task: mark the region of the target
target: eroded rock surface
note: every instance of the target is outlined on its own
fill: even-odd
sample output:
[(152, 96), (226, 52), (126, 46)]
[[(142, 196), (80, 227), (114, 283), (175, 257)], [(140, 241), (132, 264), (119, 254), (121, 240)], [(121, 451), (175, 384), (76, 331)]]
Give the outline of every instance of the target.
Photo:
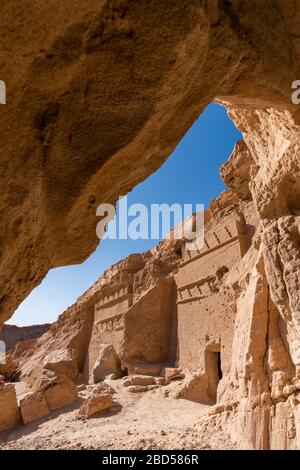
[(43, 368), (54, 372), (58, 375), (64, 375), (68, 377), (74, 381), (77, 377), (78, 373), (77, 362), (77, 353), (75, 349), (62, 349), (60, 350), (56, 350), (49, 353), (45, 358), (43, 362)]
[[(138, 396), (165, 389), (166, 396), (194, 401), (211, 407), (204, 426), (210, 429), (221, 427), (238, 448), (257, 449), (298, 448), (297, 418), (300, 386), (296, 356), (291, 348), (294, 340), (292, 324), (285, 328), (286, 322), (272, 295), (267, 268), (268, 247), (264, 243), (264, 223), (255, 209), (254, 201), (248, 197), (242, 200), (231, 189), (211, 202), (210, 209), (205, 212), (205, 235), (203, 247), (197, 251), (187, 252), (185, 242), (168, 237), (147, 253), (131, 256), (108, 269), (90, 289), (52, 325), (51, 329), (27, 348), (21, 343), (8, 353), (7, 364), (18, 362), (19, 377), (33, 389), (33, 393), (40, 392), (44, 395), (49, 409), (57, 409), (77, 399), (76, 387), (72, 381), (100, 381), (99, 391), (106, 386), (101, 381), (118, 371), (123, 376), (122, 385), (124, 392)], [(82, 406), (81, 415), (87, 417), (112, 406), (112, 399), (95, 392)], [(76, 371), (71, 378), (60, 375), (69, 369)], [(244, 174), (244, 166), (235, 165), (235, 171)], [(237, 158), (235, 148), (232, 159)]]
[(76, 387), (69, 377), (62, 375), (57, 376), (54, 375), (44, 376), (44, 379), (37, 390), (44, 394), (47, 405), (50, 410), (55, 410), (63, 407), (75, 401), (78, 397), (77, 391)]
[(22, 419), (24, 424), (27, 424), (33, 421), (35, 421), (45, 416), (50, 413), (44, 394), (41, 392), (33, 392), (28, 394), (20, 400), (20, 410)]
[(0, 383), (0, 432), (9, 430), (14, 427), (20, 423), (20, 414), (18, 406), (15, 388), (13, 384)]
[(120, 360), (114, 348), (111, 344), (102, 344), (99, 349), (99, 354), (98, 358), (95, 363), (93, 369), (93, 378), (94, 384), (104, 380), (106, 376), (111, 375), (116, 379), (120, 377), (121, 373)]
[(95, 209), (98, 203), (113, 202), (160, 166), (207, 104), (215, 99), (224, 104), (244, 137), (221, 172), (231, 189), (213, 202), (206, 216), (205, 247), (191, 257), (183, 246), (165, 242), (146, 254), (133, 256), (114, 266), (39, 339), (17, 344), (9, 354), (10, 371), (0, 370), (7, 380), (9, 373), (16, 373), (34, 389), (48, 383), (49, 390), (56, 391), (51, 408), (62, 402), (59, 390), (69, 389), (72, 400), (75, 396), (73, 381), (63, 376), (46, 377), (43, 362), (50, 350), (76, 349), (78, 373), (87, 382), (97, 358), (100, 344), (112, 344), (120, 358), (123, 373), (152, 376), (157, 388), (163, 369), (180, 367), (186, 376), (174, 394), (214, 406), (205, 425), (217, 429), (221, 426), (240, 449), (299, 449), (300, 281), (300, 160), (299, 155), (300, 111), (291, 101), (291, 83), (300, 77), (299, 9), (296, 2), (270, 0), (246, 2), (241, 0), (201, 2), (185, 1), (64, 1), (50, 0), (46, 3), (35, 1), (6, 2), (2, 14), (1, 42), (3, 46), (0, 67), (8, 87), (7, 106), (1, 106), (0, 212), (1, 216), (1, 299), (0, 322), (4, 322), (33, 287), (37, 285), (51, 267), (83, 261), (97, 246)]
[(114, 390), (110, 387), (105, 384), (99, 384), (93, 388), (89, 396), (82, 404), (79, 411), (79, 417), (89, 418), (94, 415), (103, 411), (108, 410), (114, 405), (113, 396)]
[(36, 325), (24, 327), (19, 327), (14, 325), (6, 324), (0, 328), (0, 340), (4, 341), (7, 352), (14, 347), (14, 346), (21, 341), (26, 341), (38, 338), (43, 334), (50, 328), (50, 324)]
[[(299, 111), (291, 102), (291, 83), (299, 77), (299, 14), (297, 3), (270, 0), (246, 2), (242, 0), (217, 0), (196, 2), (189, 0), (148, 1), (120, 0), (50, 0), (45, 3), (39, 0), (7, 1), (1, 14), (1, 37), (2, 51), (0, 60), (1, 78), (7, 84), (7, 105), (1, 107), (0, 119), (1, 137), (1, 182), (0, 186), (1, 244), (1, 301), (0, 322), (7, 320), (19, 304), (42, 279), (50, 268), (83, 261), (97, 247), (95, 207), (100, 203), (114, 202), (162, 164), (208, 103), (219, 97), (240, 109), (261, 110), (271, 108), (292, 113), (288, 118), (298, 126)], [(261, 159), (261, 165), (267, 170), (267, 163)]]

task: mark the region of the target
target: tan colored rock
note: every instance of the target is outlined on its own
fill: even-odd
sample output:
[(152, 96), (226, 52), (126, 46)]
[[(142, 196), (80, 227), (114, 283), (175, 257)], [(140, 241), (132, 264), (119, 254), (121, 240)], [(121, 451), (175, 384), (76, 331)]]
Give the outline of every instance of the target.
[(131, 375), (138, 375), (159, 376), (161, 372), (162, 368), (162, 364), (150, 364), (144, 363), (135, 364), (137, 363), (133, 363), (129, 365), (128, 366), (128, 373)]
[(181, 369), (179, 368), (164, 367), (161, 373), (167, 384), (168, 383), (173, 380), (179, 380), (184, 378), (184, 375)]
[[(97, 247), (95, 206), (102, 202), (113, 202), (160, 167), (207, 104), (215, 100), (225, 103), (234, 122), (243, 133), (244, 144), (238, 145), (223, 177), (239, 196), (249, 199), (249, 187), (258, 219), (248, 217), (246, 204), (237, 204), (233, 219), (237, 230), (232, 231), (222, 220), (229, 215), (232, 198), (227, 196), (212, 205), (209, 247), (192, 261), (183, 258), (175, 286), (163, 257), (161, 270), (159, 256), (140, 257), (144, 267), (117, 275), (117, 267), (54, 324), (52, 330), (29, 347), (15, 349), (4, 375), (8, 377), (20, 367), (22, 377), (33, 386), (39, 381), (45, 356), (52, 350), (76, 348), (79, 371), (93, 369), (98, 343), (112, 343), (122, 361), (122, 368), (134, 371), (134, 363), (175, 364), (202, 377), (203, 393), (224, 402), (224, 411), (234, 403), (239, 403), (229, 420), (218, 413), (241, 448), (299, 448), (299, 410), (292, 407), (294, 394), (289, 384), (298, 381), (300, 364), (299, 289), (300, 111), (292, 102), (292, 82), (300, 77), (299, 9), (296, 2), (255, 0), (248, 2), (240, 0), (199, 2), (175, 0), (170, 3), (167, 18), (165, 2), (102, 0), (66, 0), (62, 2), (33, 0), (22, 2), (6, 2), (2, 10), (0, 40), (3, 46), (0, 61), (1, 78), (7, 82), (7, 105), (1, 106), (0, 263), (0, 324), (6, 321), (22, 301), (52, 267), (81, 262)], [(252, 237), (255, 229), (261, 232), (252, 245)], [(117, 295), (119, 300), (109, 299), (105, 307), (105, 298)], [(250, 155), (253, 163), (247, 175)], [(178, 300), (178, 337), (176, 325)], [(268, 404), (269, 392), (274, 403)], [(97, 320), (91, 324), (96, 310)], [(168, 302), (161, 302), (164, 293)], [(202, 328), (199, 313), (203, 314)]]
[[(299, 44), (296, 32), (299, 28), (297, 4), (288, 2), (263, 2), (256, 0), (243, 6), (239, 0), (231, 2), (209, 2), (205, 5), (175, 0), (170, 7), (167, 22), (156, 21), (165, 15), (165, 6), (162, 2), (151, 9), (147, 0), (122, 3), (105, 0), (98, 6), (91, 0), (85, 2), (66, 0), (59, 9), (55, 0), (42, 4), (37, 0), (30, 3), (30, 18), (36, 29), (31, 31), (26, 20), (18, 22), (19, 15), (24, 15), (23, 5), (16, 6), (17, 10), (6, 7), (2, 14), (3, 24), (18, 32), (19, 42), (4, 27), (1, 36), (3, 47), (1, 69), (9, 87), (8, 103), (1, 114), (2, 146), (5, 150), (2, 161), (4, 175), (2, 188), (3, 214), (1, 265), (1, 292), (4, 300), (0, 319), (5, 322), (21, 301), (41, 280), (50, 268), (83, 261), (95, 248), (98, 242), (95, 236), (95, 205), (99, 202), (115, 202), (120, 194), (126, 193), (158, 168), (166, 159), (206, 105), (218, 97), (224, 97), (236, 106), (257, 109), (277, 108), (297, 112), (291, 101), (291, 83), (298, 75)], [(21, 164), (12, 155), (26, 155)], [(79, 95), (88, 102), (83, 111)], [(120, 119), (127, 122), (126, 127), (120, 126)], [(119, 60), (111, 63), (116, 54)], [(71, 5), (74, 14), (69, 15)], [(25, 83), (18, 77), (26, 77)], [(97, 131), (101, 127), (101, 137)]]
[(123, 382), (124, 386), (127, 387), (133, 385), (139, 385), (143, 386), (154, 385), (155, 383), (155, 378), (151, 376), (135, 375), (136, 376), (132, 376), (126, 377), (126, 378)]
[[(43, 362), (49, 351), (74, 347), (79, 355), (78, 368), (86, 378), (91, 375), (101, 344), (112, 344), (121, 361), (123, 373), (158, 376), (163, 368), (182, 369), (187, 378), (180, 385), (170, 384), (171, 395), (206, 404), (216, 404), (208, 418), (216, 430), (223, 428), (240, 449), (294, 449), (299, 447), (299, 421), (298, 392), (300, 359), (299, 350), (299, 232), (299, 131), (295, 116), (287, 111), (273, 109), (253, 110), (250, 106), (240, 107), (227, 101), (231, 116), (244, 133), (244, 142), (238, 145), (223, 172), (225, 180), (232, 188), (213, 201), (205, 214), (205, 244), (199, 252), (189, 253), (183, 244), (172, 244), (169, 238), (145, 254), (133, 256), (113, 266), (52, 326), (51, 330), (32, 344), (33, 353), (29, 356), (29, 348), (16, 347), (9, 356), (21, 364), (21, 375), (35, 385), (41, 378)], [(143, 393), (158, 385), (154, 378), (155, 385), (132, 385), (127, 377), (128, 390), (133, 393)], [(43, 377), (43, 385), (50, 379)]]
[(40, 392), (33, 392), (28, 394), (20, 400), (20, 405), (19, 403), (20, 408), (21, 416), (24, 423), (25, 424), (35, 421), (49, 414), (49, 410), (44, 394)]
[(20, 420), (20, 414), (18, 406), (15, 388), (13, 384), (6, 384), (2, 383), (0, 386), (0, 432), (8, 430), (14, 427), (19, 424)]
[(62, 375), (63, 376), (56, 376), (47, 378), (45, 377), (42, 383), (39, 391), (43, 393), (45, 397), (49, 410), (54, 410), (65, 406), (75, 401), (78, 397), (77, 388), (70, 378), (66, 376)]
[(95, 386), (92, 391), (90, 395), (82, 404), (79, 411), (79, 416), (86, 418), (90, 418), (92, 416), (103, 411), (110, 409), (114, 404), (113, 397), (114, 391), (111, 387), (104, 383), (102, 383)]
[[(24, 343), (18, 343), (12, 352), (13, 356), (18, 358), (21, 370), (20, 374), (22, 380), (26, 381), (29, 385), (34, 387), (38, 384), (43, 371), (43, 364), (51, 351), (67, 351), (65, 355), (69, 356), (67, 360), (68, 364), (71, 365), (71, 376), (74, 377), (76, 370), (76, 365), (74, 359), (75, 354), (77, 361), (77, 368), (79, 372), (83, 369), (86, 356), (86, 352), (89, 344), (92, 325), (93, 309), (90, 303), (91, 299), (87, 296), (83, 296), (75, 305), (67, 309), (63, 314), (59, 316), (58, 320), (52, 324), (49, 330), (37, 340), (31, 346), (25, 353), (19, 351), (19, 346)], [(68, 367), (65, 368), (62, 361), (62, 368), (67, 371)]]
[(186, 373), (186, 376), (183, 382), (180, 386), (175, 392), (175, 398), (181, 398), (186, 399), (197, 402), (207, 404), (214, 404), (216, 400), (215, 391), (210, 392), (207, 379), (205, 375), (200, 373), (192, 372), (190, 373)]
[(93, 368), (93, 378), (94, 384), (104, 380), (106, 376), (113, 374), (113, 378), (119, 378), (121, 375), (120, 360), (114, 348), (111, 344), (101, 344), (100, 347), (98, 359), (96, 361)]
[(4, 363), (0, 362), (0, 374), (4, 376), (7, 380), (9, 379), (18, 371), (19, 367), (19, 363), (14, 356), (10, 353), (8, 353), (5, 358), (5, 362)]
[(152, 385), (132, 385), (127, 388), (127, 391), (131, 393), (143, 393), (157, 389), (159, 386), (158, 384), (154, 384)]
[(167, 385), (167, 382), (164, 377), (157, 377), (153, 378), (155, 379), (155, 384), (159, 386), (162, 386)]
[(78, 374), (77, 361), (77, 357), (76, 350), (72, 349), (61, 349), (53, 351), (44, 358), (43, 365), (44, 368), (54, 372), (58, 375), (64, 375), (68, 377), (72, 380), (75, 380)]
[(22, 342), (28, 340), (35, 339), (39, 337), (43, 334), (50, 328), (50, 324), (46, 324), (36, 325), (21, 327), (15, 325), (5, 324), (0, 329), (0, 340), (4, 341), (6, 345), (6, 350), (7, 352), (14, 347), (17, 343)]

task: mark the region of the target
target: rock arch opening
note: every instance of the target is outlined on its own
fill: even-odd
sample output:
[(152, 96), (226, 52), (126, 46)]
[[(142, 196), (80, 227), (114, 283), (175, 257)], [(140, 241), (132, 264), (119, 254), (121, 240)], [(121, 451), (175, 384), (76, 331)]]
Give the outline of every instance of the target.
[[(152, 203), (182, 204), (187, 203), (203, 203), (207, 208), (211, 200), (218, 196), (226, 187), (219, 175), (219, 168), (228, 158), (235, 144), (241, 137), (240, 133), (228, 117), (226, 110), (223, 106), (213, 103), (202, 114), (186, 134), (166, 163), (155, 173), (128, 194), (128, 204), (143, 203), (148, 209)], [(9, 324), (28, 325), (52, 322), (87, 289), (93, 284), (106, 269), (132, 253), (141, 252), (153, 247), (158, 243), (159, 239), (149, 240), (102, 240), (93, 255), (81, 265), (63, 267), (51, 270), (42, 282), (22, 303), (9, 321)], [(180, 222), (173, 217), (172, 224)], [(94, 238), (96, 238), (96, 222)]]

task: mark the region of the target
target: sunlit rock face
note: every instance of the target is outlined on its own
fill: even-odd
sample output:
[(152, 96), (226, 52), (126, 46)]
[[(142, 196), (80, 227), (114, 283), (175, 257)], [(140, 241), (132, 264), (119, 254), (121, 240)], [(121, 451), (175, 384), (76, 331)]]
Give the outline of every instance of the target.
[[(177, 261), (159, 281), (150, 282), (147, 293), (140, 287), (139, 305), (152, 307), (163, 316), (164, 332), (170, 327), (171, 343), (177, 337), (179, 349), (165, 349), (160, 360), (171, 359), (194, 373), (192, 385), (187, 383), (181, 393), (216, 402), (209, 425), (222, 424), (241, 448), (299, 448), (300, 331), (299, 280), (300, 221), (299, 150), (300, 108), (292, 103), (292, 82), (300, 78), (299, 12), (295, 2), (222, 0), (206, 2), (182, 1), (56, 1), (6, 2), (2, 10), (0, 77), (7, 85), (6, 105), (0, 107), (1, 148), (0, 161), (0, 208), (1, 220), (0, 289), (1, 293), (0, 322), (7, 321), (19, 304), (42, 279), (50, 268), (83, 261), (96, 248), (96, 206), (103, 202), (114, 202), (160, 166), (208, 103), (216, 99), (227, 107), (231, 118), (243, 134), (244, 142), (238, 146), (222, 174), (238, 200), (230, 210), (234, 220), (241, 220), (237, 234), (241, 250), (233, 253), (234, 263), (213, 280), (212, 286), (222, 294), (229, 323), (224, 374), (218, 377), (210, 371), (223, 344), (215, 330), (206, 350), (204, 337), (197, 372), (192, 365), (196, 355), (194, 332), (187, 334), (181, 321), (173, 328), (172, 317), (159, 308), (160, 291), (167, 292), (171, 311), (177, 304), (177, 291), (190, 281), (177, 286), (175, 272), (185, 260)], [(43, 337), (12, 352), (10, 365), (20, 361), (24, 376), (33, 385), (36, 371), (31, 353), (40, 362), (48, 346), (77, 349), (78, 370), (88, 375), (86, 361), (98, 339), (95, 335), (94, 306), (100, 299), (97, 287), (63, 315)], [(129, 314), (119, 352), (128, 368), (144, 339), (140, 332), (134, 345)], [(227, 203), (226, 198), (212, 205), (216, 227), (223, 226), (217, 215)], [(142, 259), (136, 270), (146, 276), (155, 267)], [(153, 345), (148, 350), (147, 363), (155, 349)], [(129, 305), (133, 318), (139, 309)], [(175, 275), (172, 294), (169, 278)], [(195, 281), (202, 268), (197, 267)]]
[[(299, 216), (299, 128), (289, 112), (270, 109), (253, 111), (245, 109), (230, 108), (230, 114), (235, 122), (243, 131), (246, 145), (252, 161), (249, 186), (260, 223), (259, 235), (250, 251), (252, 257), (247, 258), (233, 285), (238, 285), (236, 292), (236, 306), (237, 310), (236, 331), (233, 348), (237, 353), (232, 360), (230, 377), (220, 394), (220, 400), (223, 404), (217, 410), (228, 424), (240, 447), (245, 448), (269, 448), (273, 449), (292, 448), (299, 448), (299, 367), (300, 363), (299, 288), (300, 221)], [(239, 428), (243, 428), (243, 433), (239, 435)], [(246, 152), (241, 146), (240, 152)], [(234, 413), (225, 412), (234, 409)]]
[(236, 105), (253, 109), (277, 108), (281, 110), (298, 111), (291, 103), (291, 83), (298, 77), (299, 49), (297, 36), (299, 16), (296, 6), (274, 1), (254, 2), (213, 0), (209, 2), (179, 1), (88, 0), (84, 2), (73, 0), (26, 1), (6, 3), (2, 8), (1, 31), (1, 78), (7, 85), (7, 105), (1, 105), (0, 121), (1, 135), (0, 209), (1, 213), (1, 302), (0, 321), (6, 321), (22, 301), (52, 267), (81, 262), (97, 247), (95, 208), (99, 203), (115, 201), (158, 168), (171, 152), (207, 104), (218, 96)]
[(5, 344), (6, 351), (8, 351), (14, 347), (18, 342), (23, 341), (31, 340), (35, 339), (39, 337), (43, 334), (50, 328), (50, 324), (35, 325), (24, 327), (20, 327), (13, 325), (5, 324), (0, 329), (0, 341), (3, 341)]

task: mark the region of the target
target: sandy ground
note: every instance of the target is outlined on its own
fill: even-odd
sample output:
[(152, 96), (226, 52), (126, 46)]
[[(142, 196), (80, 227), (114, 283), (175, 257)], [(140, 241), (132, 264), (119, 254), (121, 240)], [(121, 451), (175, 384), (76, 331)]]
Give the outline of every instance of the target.
[[(21, 426), (10, 432), (0, 435), (0, 449), (142, 449), (235, 449), (234, 443), (230, 442), (229, 437), (219, 429), (217, 433), (205, 426), (205, 417), (210, 407), (186, 400), (172, 398), (172, 393), (176, 384), (143, 393), (135, 394), (129, 392), (122, 384), (121, 380), (109, 382), (116, 391), (114, 399), (118, 404), (108, 412), (99, 414), (87, 420), (78, 419), (78, 409), (87, 391), (80, 392), (81, 399), (69, 406), (54, 412), (45, 418), (25, 426)], [(18, 387), (21, 392), (23, 387)]]

